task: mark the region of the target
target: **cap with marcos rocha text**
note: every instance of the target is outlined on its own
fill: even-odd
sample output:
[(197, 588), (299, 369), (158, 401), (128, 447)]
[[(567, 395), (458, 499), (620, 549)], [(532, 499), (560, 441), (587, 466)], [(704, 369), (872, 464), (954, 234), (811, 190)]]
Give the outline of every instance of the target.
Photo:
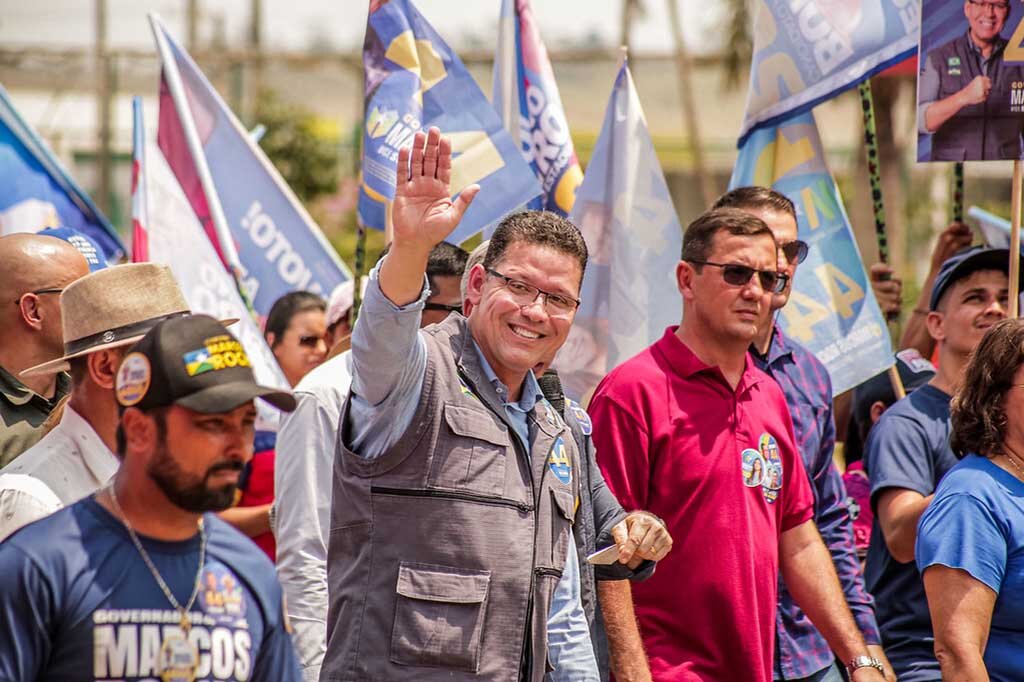
[(257, 384), (247, 355), (241, 344), (220, 322), (206, 315), (190, 315), (166, 320), (156, 325), (128, 351), (119, 368), (115, 385), (115, 393), (120, 406), (147, 409), (178, 405), (200, 413), (219, 413), (228, 412), (257, 397), (283, 411), (290, 412), (296, 407), (296, 401), (291, 392)]

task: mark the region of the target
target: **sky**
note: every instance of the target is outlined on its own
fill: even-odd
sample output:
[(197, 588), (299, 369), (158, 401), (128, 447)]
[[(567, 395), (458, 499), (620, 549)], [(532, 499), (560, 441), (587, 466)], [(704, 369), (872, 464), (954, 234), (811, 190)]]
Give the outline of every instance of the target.
[[(355, 50), (361, 46), (368, 0), (264, 0), (264, 40), (269, 48), (303, 50), (312, 44)], [(0, 45), (7, 49), (22, 47), (68, 48), (89, 46), (94, 38), (94, 2), (90, 0), (0, 0)], [(618, 40), (621, 0), (532, 0), (548, 50), (556, 51), (561, 43), (577, 44), (594, 35), (610, 46)], [(417, 7), (455, 48), (492, 44), (501, 0), (414, 0)], [(145, 18), (146, 12), (158, 12), (173, 31), (184, 38), (187, 0), (108, 0), (109, 41), (112, 47), (151, 48), (152, 40)], [(229, 46), (244, 46), (252, 0), (198, 0), (200, 9), (199, 40), (211, 38), (221, 25)], [(683, 14), (684, 37), (696, 53), (716, 50), (722, 3), (708, 3), (704, 0), (680, 0)], [(632, 38), (635, 50), (642, 51), (666, 51), (672, 46), (665, 0), (644, 0), (645, 14), (635, 22)]]

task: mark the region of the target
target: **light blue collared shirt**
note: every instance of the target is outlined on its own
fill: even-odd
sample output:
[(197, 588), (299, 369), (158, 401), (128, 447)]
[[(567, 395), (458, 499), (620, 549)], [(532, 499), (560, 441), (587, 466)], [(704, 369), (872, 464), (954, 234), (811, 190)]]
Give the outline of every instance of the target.
[[(352, 336), (352, 399), (349, 417), (353, 451), (368, 459), (379, 457), (400, 438), (412, 422), (422, 390), (426, 369), (426, 346), (419, 329), (423, 306), (430, 293), (426, 277), (420, 298), (404, 306), (395, 306), (381, 291), (378, 280), (379, 265), (371, 271), (359, 318)], [(547, 677), (554, 682), (588, 682), (600, 680), (587, 622), (582, 605), (578, 558), (570, 529), (569, 547), (562, 575), (554, 593), (547, 623), (549, 658), (556, 670)], [(481, 360), (482, 368), (503, 401), (506, 414), (525, 450), (529, 452), (528, 414), (543, 396), (532, 371), (524, 377), (520, 399), (516, 402), (507, 402), (508, 388), (501, 383), (474, 340), (473, 345)]]

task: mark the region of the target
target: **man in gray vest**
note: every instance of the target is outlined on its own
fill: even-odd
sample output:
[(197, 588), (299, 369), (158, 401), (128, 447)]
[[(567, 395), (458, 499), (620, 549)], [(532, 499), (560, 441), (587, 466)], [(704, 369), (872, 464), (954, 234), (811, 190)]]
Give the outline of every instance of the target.
[(1024, 119), (1024, 87), (1021, 83), (1024, 70), (1003, 63), (1006, 41), (1000, 34), (1010, 13), (1010, 0), (965, 0), (964, 11), (969, 27), (965, 34), (929, 52), (922, 66), (919, 81), (918, 132), (932, 135), (931, 161), (1018, 159), (1022, 157), (1021, 136)]
[(353, 388), (342, 414), (336, 460), (328, 564), (329, 601), (327, 650), (321, 680), (476, 679), (541, 682), (552, 662), (560, 679), (597, 680), (597, 669), (580, 598), (579, 573), (571, 527), (579, 492), (579, 455), (570, 429), (543, 397), (530, 369), (564, 343), (575, 314), (588, 251), (577, 228), (553, 214), (529, 212), (507, 216), (495, 232), (483, 264), (472, 268), (468, 296), (474, 307), (468, 320), (459, 314), (419, 332), (419, 317), (427, 294), (424, 270), (429, 250), (452, 232), (479, 188), (467, 187), (454, 202), (450, 199), (451, 145), (433, 128), (399, 153), (392, 250), (371, 275), (361, 317), (353, 334)]

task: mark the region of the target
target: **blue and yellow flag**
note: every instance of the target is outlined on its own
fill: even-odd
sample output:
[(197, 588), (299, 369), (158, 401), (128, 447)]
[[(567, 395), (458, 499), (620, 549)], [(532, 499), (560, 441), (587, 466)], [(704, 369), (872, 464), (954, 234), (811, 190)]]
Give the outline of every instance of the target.
[(756, 128), (772, 126), (793, 115), (809, 111), (817, 104), (859, 83), (866, 78), (912, 55), (916, 51), (919, 20), (919, 3), (915, 0), (758, 0), (748, 99), (739, 144)]
[(86, 193), (73, 181), (55, 156), (17, 112), (4, 89), (0, 85), (0, 178), (0, 235), (18, 232), (38, 232), (47, 228), (71, 228), (91, 238), (102, 250), (107, 261), (115, 262), (125, 255), (125, 250), (116, 232), (105, 216), (100, 212)]
[(472, 183), (480, 184), (481, 191), (448, 241), (458, 244), (542, 193), (539, 184), (492, 107), (459, 58), (409, 0), (374, 0), (371, 4), (364, 45), (365, 91), (365, 122), (359, 208), (359, 217), (364, 225), (378, 229), (385, 228), (385, 203), (394, 197), (398, 150), (411, 145), (415, 132), (436, 125), (453, 143), (452, 189), (456, 194)]
[(810, 245), (808, 259), (799, 267), (788, 304), (780, 310), (779, 323), (786, 334), (813, 352), (826, 365), (831, 377), (834, 394), (839, 394), (888, 368), (893, 362), (891, 343), (886, 323), (872, 292), (838, 189), (826, 164), (821, 140), (812, 114), (806, 112), (777, 127), (757, 129), (741, 148), (730, 184), (731, 188), (753, 185), (772, 187), (792, 200), (797, 208), (799, 237)]

